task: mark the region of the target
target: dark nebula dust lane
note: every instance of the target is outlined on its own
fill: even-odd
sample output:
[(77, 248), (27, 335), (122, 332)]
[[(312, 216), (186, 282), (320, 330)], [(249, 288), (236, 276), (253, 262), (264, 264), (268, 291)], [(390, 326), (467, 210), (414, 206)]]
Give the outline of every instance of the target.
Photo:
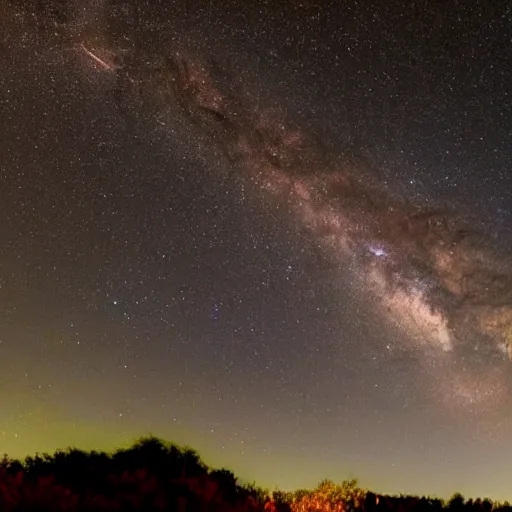
[[(86, 425), (75, 441), (138, 435), (138, 429), (158, 430), (205, 448), (225, 463), (240, 466), (249, 477), (289, 487), (307, 485), (313, 480), (353, 471), (377, 487), (429, 493), (488, 488), (503, 495), (504, 486), (490, 476), (484, 483), (472, 465), (486, 451), (502, 454), (512, 425), (512, 247), (508, 237), (507, 180), (501, 171), (494, 182), (465, 180), (453, 170), (453, 155), (439, 160), (440, 144), (418, 142), (414, 159), (411, 140), (431, 137), (446, 124), (461, 131), (457, 113), (438, 83), (409, 113), (406, 88), (418, 88), (421, 66), (448, 66), (444, 39), (439, 34), (439, 63), (420, 40), (415, 51), (396, 35), (388, 52), (397, 60), (391, 65), (373, 48), (389, 36), (358, 27), (359, 6), (348, 18), (344, 43), (335, 51), (326, 38), (313, 39), (314, 24), (333, 10), (292, 13), (280, 33), (273, 18), (243, 29), (252, 7), (187, 13), (178, 5), (96, 1), (85, 3), (2, 3), (2, 113), (8, 135), (0, 142), (2, 179), (0, 212), (8, 221), (2, 227), (0, 348), (8, 359), (23, 361), (23, 371), (6, 368), (13, 379), (23, 375), (18, 405), (11, 404), (0, 433), (14, 449), (40, 451), (33, 438), (52, 446), (51, 421), (62, 423), (56, 432), (71, 440), (63, 424)], [(480, 166), (468, 140), (445, 151), (460, 152), (459, 166)], [(496, 166), (503, 153), (500, 124), (488, 150)], [(384, 26), (398, 7), (392, 5), (388, 14), (375, 10)], [(419, 457), (425, 462), (416, 475), (410, 473)], [(379, 68), (384, 74), (380, 83), (370, 75)], [(453, 193), (444, 182), (463, 182)], [(451, 483), (439, 475), (458, 471)], [(298, 455), (309, 462), (296, 471)], [(75, 396), (84, 396), (85, 407), (77, 407)], [(488, 123), (498, 114), (490, 106)], [(295, 24), (305, 23), (302, 37)], [(266, 26), (266, 38), (255, 35)], [(413, 78), (401, 78), (406, 67)]]

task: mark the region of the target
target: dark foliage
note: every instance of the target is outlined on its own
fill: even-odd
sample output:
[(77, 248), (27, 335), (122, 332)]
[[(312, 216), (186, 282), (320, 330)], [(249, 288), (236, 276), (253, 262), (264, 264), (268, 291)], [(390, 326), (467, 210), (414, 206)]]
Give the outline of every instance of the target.
[(460, 494), (456, 494), (446, 503), (430, 497), (382, 496), (361, 489), (354, 480), (336, 484), (328, 480), (322, 481), (314, 491), (301, 489), (294, 492), (275, 491), (270, 493), (251, 485), (241, 486), (232, 472), (226, 469), (209, 469), (194, 450), (181, 448), (152, 437), (139, 439), (131, 448), (119, 450), (111, 454), (93, 451), (87, 452), (76, 449), (60, 450), (52, 454), (37, 454), (22, 461), (10, 459), (6, 454), (0, 463), (0, 510), (4, 512), (113, 511), (246, 512), (264, 511), (269, 512), (456, 512), (512, 512), (510, 505), (493, 503), (488, 499), (465, 500)]

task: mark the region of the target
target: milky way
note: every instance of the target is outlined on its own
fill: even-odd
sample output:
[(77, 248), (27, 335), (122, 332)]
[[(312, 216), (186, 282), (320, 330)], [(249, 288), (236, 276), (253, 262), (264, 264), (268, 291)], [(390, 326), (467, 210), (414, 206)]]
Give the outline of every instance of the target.
[[(167, 50), (121, 51), (109, 33), (102, 32), (100, 45), (92, 38), (74, 43), (78, 54), (82, 50), (101, 71), (115, 73), (117, 80), (116, 93), (122, 103), (135, 95), (157, 103), (161, 119), (170, 107), (178, 104), (182, 114), (198, 132), (206, 133), (236, 169), (246, 173), (257, 187), (267, 192), (268, 196), (287, 205), (310, 236), (320, 239), (343, 268), (352, 271), (355, 286), (367, 296), (384, 321), (395, 325), (406, 335), (403, 349), (422, 350), (431, 368), (437, 368), (430, 358), (467, 358), (468, 354), (480, 364), (500, 365), (512, 352), (512, 274), (510, 268), (510, 254), (497, 247), (493, 249), (478, 219), (468, 217), (440, 206), (435, 208), (416, 205), (384, 188), (370, 172), (332, 152), (327, 154), (321, 142), (299, 128), (290, 127), (282, 111), (251, 106), (251, 98), (240, 86), (234, 87), (218, 68), (177, 44)], [(477, 372), (463, 378), (453, 369), (447, 378), (453, 383), (452, 395), (463, 403), (476, 404), (489, 394), (505, 396), (496, 389), (506, 386), (499, 376), (478, 384)], [(471, 380), (471, 386), (462, 384), (465, 380)], [(446, 376), (446, 367), (443, 363), (442, 374)], [(150, 33), (138, 37), (150, 39)]]
[[(493, 249), (481, 222), (440, 205), (434, 208), (416, 205), (385, 188), (370, 171), (324, 147), (322, 142), (306, 131), (290, 125), (283, 110), (258, 105), (240, 83), (233, 83), (232, 76), (191, 50), (175, 36), (169, 48), (146, 44), (155, 36), (150, 26), (138, 27), (137, 42), (129, 42), (130, 34), (108, 30), (89, 13), (92, 21), (83, 16), (65, 26), (65, 44), (76, 51), (77, 63), (86, 73), (105, 72), (116, 76), (114, 91), (121, 107), (135, 97), (154, 104), (164, 130), (166, 114), (177, 106), (196, 132), (208, 135), (212, 142), (239, 171), (247, 173), (254, 185), (267, 193), (268, 197), (287, 205), (308, 234), (322, 241), (342, 268), (352, 273), (355, 287), (368, 298), (385, 322), (397, 326), (405, 335), (404, 349), (421, 350), (432, 369), (436, 368), (430, 357), (475, 359), (477, 364), (499, 365), (512, 354), (512, 278), (510, 254), (498, 247)], [(493, 390), (505, 386), (503, 378), (478, 384), (477, 371), (470, 376), (471, 386), (460, 384), (464, 381), (453, 368), (447, 378), (453, 383), (451, 395), (465, 403), (478, 403), (482, 386)], [(102, 12), (100, 3), (92, 13)], [(444, 362), (440, 367), (446, 377), (446, 367)]]

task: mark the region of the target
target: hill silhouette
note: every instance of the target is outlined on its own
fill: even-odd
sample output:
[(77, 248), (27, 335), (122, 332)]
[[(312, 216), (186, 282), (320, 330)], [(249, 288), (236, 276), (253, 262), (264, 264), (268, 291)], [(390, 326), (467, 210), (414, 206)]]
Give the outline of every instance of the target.
[(325, 479), (313, 490), (302, 489), (292, 492), (270, 491), (251, 485), (241, 485), (232, 471), (225, 469), (211, 469), (203, 462), (196, 451), (165, 442), (155, 437), (144, 437), (128, 448), (109, 453), (93, 451), (87, 452), (74, 448), (58, 450), (53, 454), (36, 454), (21, 461), (5, 455), (0, 462), (0, 510), (4, 512), (116, 511), (239, 512), (318, 512), (490, 512), (495, 511), (512, 512), (509, 503), (495, 503), (488, 499), (466, 500), (458, 493), (447, 502), (429, 497), (378, 495), (359, 487), (356, 480), (343, 481), (340, 485)]

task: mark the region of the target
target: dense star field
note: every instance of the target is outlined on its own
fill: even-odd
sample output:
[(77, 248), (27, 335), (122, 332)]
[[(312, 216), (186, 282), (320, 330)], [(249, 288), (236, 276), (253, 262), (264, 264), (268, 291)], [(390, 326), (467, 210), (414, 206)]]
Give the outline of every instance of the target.
[(286, 9), (227, 1), (221, 4), (98, 0), (83, 2), (10, 2), (0, 0), (0, 375), (0, 449), (16, 457), (73, 445), (87, 449), (111, 449), (148, 432), (196, 447), (216, 466), (226, 465), (248, 481), (284, 488), (311, 487), (323, 478), (359, 478), (362, 484), (381, 492), (451, 495), (454, 491), (509, 500), (512, 463), (512, 206), (511, 134), (512, 14), (474, 3), (470, 7), (425, 3), (290, 2)]

